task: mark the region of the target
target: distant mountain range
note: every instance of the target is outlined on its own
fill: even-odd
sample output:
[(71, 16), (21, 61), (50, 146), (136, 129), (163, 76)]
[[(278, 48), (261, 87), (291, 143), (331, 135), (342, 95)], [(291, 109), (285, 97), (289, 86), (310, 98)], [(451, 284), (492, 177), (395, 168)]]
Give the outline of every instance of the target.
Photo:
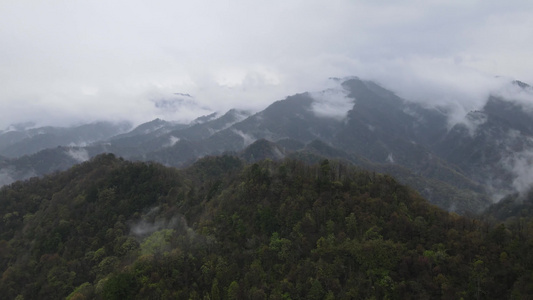
[(59, 146), (85, 146), (108, 139), (131, 129), (131, 124), (124, 122), (117, 123), (103, 122), (97, 122), (68, 128), (56, 127), (40, 127), (36, 128), (28, 127), (33, 124), (24, 124), (17, 126), (12, 126), (4, 131), (0, 131), (0, 151), (1, 155), (11, 158), (16, 158), (25, 155), (33, 154), (42, 150)]
[[(445, 109), (430, 108), (402, 98), (373, 82), (355, 78), (335, 79), (339, 87), (319, 92), (297, 94), (276, 102), (256, 114), (234, 109), (222, 115), (214, 114), (199, 118), (189, 124), (180, 124), (157, 119), (130, 129), (127, 124), (96, 123), (70, 128), (14, 128), (0, 133), (0, 184), (8, 184), (14, 181), (66, 169), (75, 164), (101, 153), (110, 152), (130, 160), (155, 161), (169, 166), (182, 167), (190, 164), (201, 157), (229, 152), (240, 156), (249, 162), (267, 158), (275, 160), (289, 157), (314, 162), (324, 158), (333, 158), (349, 162), (362, 168), (393, 175), (400, 181), (413, 187), (432, 202), (446, 209), (461, 212), (481, 210), (500, 198), (513, 193), (526, 193), (533, 182), (533, 172), (530, 167), (533, 162), (533, 111), (520, 102), (494, 95), (490, 96), (483, 108), (468, 113), (462, 123), (450, 124)], [(532, 93), (531, 86), (517, 81), (512, 83), (526, 93)]]

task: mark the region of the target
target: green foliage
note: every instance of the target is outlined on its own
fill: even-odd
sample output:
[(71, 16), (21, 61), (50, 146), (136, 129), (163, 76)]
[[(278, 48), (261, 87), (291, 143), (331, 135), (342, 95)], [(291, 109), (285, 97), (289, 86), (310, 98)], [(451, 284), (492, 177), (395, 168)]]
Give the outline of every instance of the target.
[(176, 170), (153, 164), (127, 162), (110, 155), (103, 155), (63, 173), (0, 188), (1, 227), (0, 231), (0, 293), (7, 299), (93, 299), (350, 299), (456, 299), (463, 298), (526, 299), (532, 297), (533, 243), (533, 221), (525, 217), (510, 219), (505, 223), (478, 220), (443, 211), (429, 204), (413, 191), (399, 184), (390, 176), (357, 170), (334, 161), (324, 160), (313, 166), (294, 160), (275, 162), (267, 160), (248, 165), (230, 156), (204, 158), (187, 170)]
[(93, 298), (94, 294), (94, 289), (92, 285), (88, 282), (85, 282), (76, 288), (71, 294), (66, 297), (66, 300), (72, 300), (89, 299)]
[(170, 250), (170, 240), (173, 234), (174, 234), (174, 230), (170, 229), (162, 229), (164, 230), (157, 231), (152, 234), (147, 238), (144, 241), (141, 245), (141, 254), (151, 254), (162, 253), (166, 251)]
[(136, 281), (132, 274), (126, 273), (121, 273), (112, 276), (106, 280), (102, 293), (102, 298), (111, 300), (130, 299), (136, 289)]

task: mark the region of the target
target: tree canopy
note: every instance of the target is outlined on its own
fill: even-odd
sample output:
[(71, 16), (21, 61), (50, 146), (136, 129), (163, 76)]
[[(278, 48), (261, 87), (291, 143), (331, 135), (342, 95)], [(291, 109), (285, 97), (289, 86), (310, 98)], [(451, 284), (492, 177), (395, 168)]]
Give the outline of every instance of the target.
[(249, 165), (232, 156), (206, 157), (183, 171), (152, 163), (129, 162), (106, 153), (67, 171), (14, 184), (0, 189), (0, 293), (7, 299), (351, 299), (490, 299), (522, 299), (533, 296), (533, 220), (522, 217), (502, 222), (491, 219), (481, 220), (446, 212), (430, 204), (411, 189), (397, 183), (392, 177), (362, 170), (334, 161), (325, 160), (313, 166), (294, 160), (274, 161), (264, 160)]

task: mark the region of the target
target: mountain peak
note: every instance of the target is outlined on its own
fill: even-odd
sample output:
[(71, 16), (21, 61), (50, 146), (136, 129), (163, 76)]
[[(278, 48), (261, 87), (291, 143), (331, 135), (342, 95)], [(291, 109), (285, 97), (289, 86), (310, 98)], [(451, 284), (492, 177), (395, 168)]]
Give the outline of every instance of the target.
[(217, 118), (218, 114), (217, 112), (214, 112), (208, 115), (204, 115), (200, 117), (197, 118), (190, 123), (192, 124), (201, 124), (212, 120), (216, 118)]
[(512, 80), (512, 84), (516, 85), (524, 89), (528, 89), (532, 87), (531, 86), (523, 82), (518, 80), (514, 80), (513, 82)]

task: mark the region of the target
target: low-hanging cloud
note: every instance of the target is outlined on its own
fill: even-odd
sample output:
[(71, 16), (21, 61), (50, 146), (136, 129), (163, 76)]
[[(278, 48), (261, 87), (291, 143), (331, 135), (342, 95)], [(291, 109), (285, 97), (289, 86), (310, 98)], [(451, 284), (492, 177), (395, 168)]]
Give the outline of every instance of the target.
[(530, 86), (524, 86), (520, 83), (514, 82), (515, 83), (508, 82), (497, 90), (492, 93), (496, 96), (513, 101), (516, 104), (521, 106), (524, 110), (533, 116), (533, 88)]
[(167, 147), (171, 147), (175, 145), (176, 143), (180, 141), (180, 138), (176, 137), (171, 135), (169, 138), (169, 142), (164, 146)]
[[(106, 10), (99, 1), (62, 1), (51, 3), (28, 1), (8, 1), (0, 4), (0, 88), (0, 129), (17, 122), (34, 121), (40, 125), (66, 125), (97, 120), (129, 120), (136, 124), (158, 117), (173, 121), (187, 121), (210, 112), (239, 108), (257, 111), (275, 101), (295, 93), (321, 90), (327, 77), (357, 76), (377, 81), (405, 98), (449, 109), (452, 123), (461, 119), (465, 113), (480, 106), (496, 75), (533, 82), (533, 61), (529, 60), (533, 37), (527, 32), (533, 25), (533, 4), (522, 1), (493, 2), (437, 1), (423, 2), (412, 0), (397, 2), (336, 0), (326, 5), (321, 1), (284, 1), (252, 2), (241, 0), (216, 3), (203, 1), (181, 2), (158, 0), (149, 2), (135, 0), (126, 2), (105, 3)], [(159, 100), (176, 100), (176, 93), (193, 95), (195, 104), (184, 102), (164, 107), (157, 104)]]
[(502, 162), (511, 173), (513, 175), (512, 186), (516, 192), (523, 196), (533, 188), (533, 168), (531, 167), (533, 164), (533, 149), (529, 149), (519, 152), (513, 153), (503, 159)]
[(448, 116), (449, 128), (458, 123), (468, 122), (465, 118), (469, 112), (482, 109), (490, 95), (502, 90), (512, 82), (512, 78), (499, 77), (455, 64), (451, 61), (421, 57), (408, 60), (391, 61), (369, 67), (364, 67), (367, 78), (374, 80), (406, 100), (419, 103), (429, 108), (437, 108), (441, 111), (446, 112)]
[(255, 137), (250, 134), (247, 134), (242, 131), (236, 129), (232, 129), (233, 132), (241, 137), (243, 141), (243, 147), (249, 146), (251, 144), (257, 140)]
[(90, 158), (89, 154), (87, 150), (82, 148), (69, 148), (65, 153), (72, 158), (78, 162), (81, 163), (89, 160)]
[(38, 176), (36, 172), (33, 168), (27, 169), (18, 169), (12, 165), (8, 165), (0, 168), (0, 187), (6, 185), (10, 184), (18, 180), (23, 180)]
[(354, 104), (354, 100), (348, 97), (348, 92), (339, 85), (339, 86), (331, 88), (318, 92), (314, 92), (310, 94), (314, 101), (311, 106), (311, 110), (312, 110), (314, 114), (320, 117), (332, 118), (341, 121), (345, 119), (349, 110), (353, 108)]
[(12, 170), (9, 168), (0, 168), (0, 187), (6, 185), (13, 183), (15, 180), (12, 176)]
[(212, 238), (202, 236), (197, 234), (193, 228), (189, 227), (184, 216), (180, 214), (175, 215), (169, 219), (165, 218), (160, 215), (160, 207), (154, 207), (147, 212), (140, 221), (130, 223), (130, 235), (137, 239), (141, 244), (141, 250), (147, 254), (152, 254), (156, 252), (164, 252), (170, 250), (170, 238), (179, 236), (186, 237), (185, 241), (192, 244), (203, 244), (203, 245), (212, 243)]
[(138, 238), (144, 238), (148, 236), (157, 231), (164, 229), (173, 229), (179, 232), (187, 232), (189, 228), (187, 225), (185, 218), (181, 215), (177, 215), (169, 219), (163, 219), (158, 216), (160, 209), (159, 207), (154, 207), (147, 212), (144, 219), (134, 223), (130, 224), (130, 234)]

